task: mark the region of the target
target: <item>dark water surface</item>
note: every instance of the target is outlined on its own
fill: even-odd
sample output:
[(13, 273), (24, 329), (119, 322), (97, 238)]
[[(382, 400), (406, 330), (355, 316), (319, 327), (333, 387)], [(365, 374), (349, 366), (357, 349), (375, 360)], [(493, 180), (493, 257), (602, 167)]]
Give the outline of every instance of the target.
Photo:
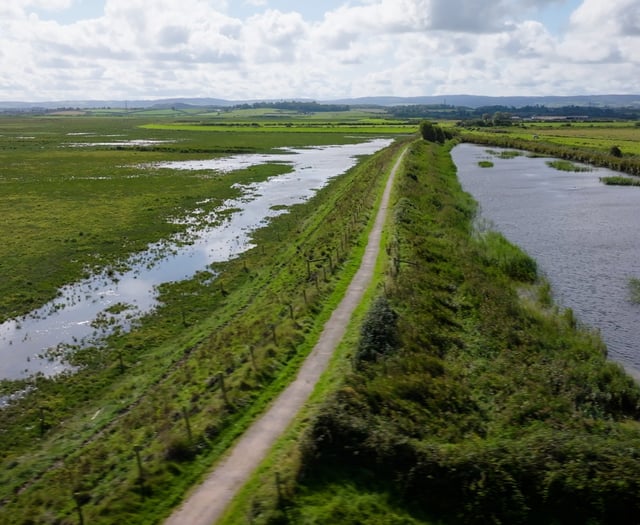
[[(0, 325), (0, 378), (20, 378), (39, 372), (50, 376), (65, 370), (66, 366), (61, 360), (42, 357), (53, 349), (99, 344), (106, 334), (115, 329), (128, 330), (137, 318), (152, 311), (157, 305), (157, 286), (163, 283), (188, 279), (214, 263), (228, 260), (251, 248), (251, 233), (265, 224), (268, 219), (287, 212), (283, 207), (305, 201), (334, 177), (346, 171), (357, 163), (359, 156), (372, 154), (390, 144), (392, 139), (376, 139), (357, 144), (288, 149), (276, 154), (240, 155), (210, 160), (163, 164), (159, 167), (226, 172), (268, 162), (282, 163), (291, 167), (291, 172), (243, 187), (243, 197), (225, 203), (224, 210), (234, 210), (220, 226), (201, 226), (215, 221), (215, 217), (202, 217), (199, 210), (183, 221), (191, 227), (187, 233), (150, 246), (147, 251), (125, 262), (130, 271), (120, 273), (107, 271), (61, 289), (60, 296), (40, 309), (22, 318), (10, 320)], [(125, 310), (114, 309), (114, 305), (127, 305)]]
[[(640, 278), (640, 187), (607, 186), (599, 182), (599, 177), (617, 174), (609, 170), (595, 168), (588, 172), (563, 172), (545, 165), (549, 159), (521, 156), (510, 159), (502, 159), (488, 152), (501, 149), (465, 144), (454, 147), (452, 154), (461, 184), (480, 204), (482, 218), (490, 221), (493, 227), (536, 259), (540, 269), (550, 282), (556, 299), (562, 306), (572, 308), (580, 321), (600, 330), (611, 359), (624, 365), (631, 374), (638, 377), (640, 369), (640, 306), (629, 301), (629, 281), (631, 277)], [(480, 160), (491, 160), (495, 167), (482, 168), (477, 165)]]

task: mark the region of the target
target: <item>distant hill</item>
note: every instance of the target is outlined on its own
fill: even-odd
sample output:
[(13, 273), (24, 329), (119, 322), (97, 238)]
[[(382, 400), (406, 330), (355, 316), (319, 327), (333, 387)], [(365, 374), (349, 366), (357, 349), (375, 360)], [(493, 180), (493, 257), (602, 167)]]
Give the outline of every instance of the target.
[[(549, 107), (574, 106), (615, 107), (640, 107), (640, 95), (612, 95), (548, 96), (521, 96), (499, 97), (468, 95), (452, 95), (405, 97), (396, 97), (390, 96), (351, 98), (332, 100), (318, 100), (319, 103), (334, 104), (343, 104), (353, 106), (377, 106), (426, 105), (447, 104), (445, 105), (473, 108), (492, 106), (520, 107), (537, 105)], [(37, 102), (15, 101), (0, 101), (0, 110), (13, 110), (75, 108), (83, 109), (100, 108), (135, 108), (139, 109), (177, 107), (226, 107), (257, 102), (272, 102), (284, 100), (292, 100), (309, 102), (314, 99), (304, 98), (234, 100), (211, 98), (169, 98), (156, 100), (72, 100)]]
[(228, 107), (237, 104), (237, 102), (227, 100), (211, 98), (173, 98), (171, 99), (149, 100), (73, 100), (51, 101), (36, 102), (14, 101), (0, 101), (0, 109), (11, 110), (39, 108), (45, 109), (72, 108), (86, 109), (105, 108), (123, 109), (127, 108), (134, 109), (132, 108), (140, 109), (169, 107), (176, 106), (183, 107), (187, 106), (222, 107)]
[(468, 95), (443, 95), (439, 96), (399, 97), (372, 97), (332, 100), (331, 103), (355, 105), (373, 105), (384, 106), (407, 105), (435, 105), (444, 104), (452, 106), (459, 106), (473, 108), (492, 106), (520, 107), (537, 105), (550, 107), (573, 106), (624, 107), (636, 106), (640, 108), (640, 95), (603, 95), (581, 96), (521, 96), (499, 97)]

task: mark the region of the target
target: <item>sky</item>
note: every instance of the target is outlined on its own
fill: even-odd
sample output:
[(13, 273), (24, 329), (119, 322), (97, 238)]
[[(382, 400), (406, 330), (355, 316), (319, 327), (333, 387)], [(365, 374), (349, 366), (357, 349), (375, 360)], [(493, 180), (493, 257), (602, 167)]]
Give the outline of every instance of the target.
[(640, 94), (640, 0), (150, 0), (1, 0), (0, 5), (0, 101), (130, 100), (184, 97), (208, 97), (235, 100), (304, 98), (324, 100), (370, 96), (475, 95), (514, 96)]

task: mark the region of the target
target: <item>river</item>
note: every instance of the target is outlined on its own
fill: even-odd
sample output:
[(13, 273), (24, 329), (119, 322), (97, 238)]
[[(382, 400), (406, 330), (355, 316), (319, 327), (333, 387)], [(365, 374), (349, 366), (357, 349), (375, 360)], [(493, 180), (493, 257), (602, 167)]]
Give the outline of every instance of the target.
[(194, 215), (183, 219), (184, 223), (193, 225), (185, 233), (150, 246), (147, 251), (133, 257), (123, 265), (129, 270), (123, 272), (105, 271), (82, 281), (63, 287), (55, 300), (19, 319), (11, 319), (0, 325), (0, 379), (18, 379), (37, 373), (54, 375), (69, 368), (62, 359), (55, 359), (57, 349), (66, 351), (89, 345), (100, 345), (106, 335), (115, 330), (127, 331), (142, 316), (151, 312), (158, 305), (157, 286), (163, 283), (189, 279), (199, 271), (207, 270), (212, 263), (226, 261), (253, 247), (251, 233), (264, 225), (268, 219), (287, 212), (286, 207), (305, 201), (334, 177), (354, 166), (362, 155), (369, 155), (389, 145), (393, 140), (380, 138), (355, 144), (301, 148), (287, 148), (276, 154), (245, 154), (207, 160), (184, 162), (168, 162), (155, 167), (186, 170), (207, 170), (222, 173), (269, 162), (290, 165), (290, 172), (242, 188), (243, 197), (226, 202), (222, 208), (233, 211), (224, 222), (217, 226), (201, 226), (217, 222), (211, 217), (202, 217), (196, 209)]
[[(619, 173), (597, 168), (586, 172), (564, 172), (548, 166), (549, 159), (528, 157), (526, 153), (514, 158), (503, 158), (490, 152), (502, 150), (463, 143), (453, 149), (452, 154), (462, 186), (480, 204), (480, 217), (489, 221), (494, 228), (537, 260), (539, 268), (551, 283), (555, 299), (561, 306), (571, 308), (580, 322), (598, 329), (607, 345), (609, 358), (621, 364), (636, 378), (640, 377), (640, 305), (632, 303), (629, 298), (629, 278), (640, 278), (640, 229), (638, 225), (638, 213), (640, 209), (640, 187), (607, 186), (599, 181), (600, 177)], [(493, 161), (494, 167), (482, 168), (477, 164), (482, 160)]]

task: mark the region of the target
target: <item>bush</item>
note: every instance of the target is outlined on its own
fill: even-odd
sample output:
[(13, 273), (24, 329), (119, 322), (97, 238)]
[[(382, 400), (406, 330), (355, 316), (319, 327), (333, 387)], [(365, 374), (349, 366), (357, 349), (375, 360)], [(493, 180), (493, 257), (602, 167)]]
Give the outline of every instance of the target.
[(393, 310), (384, 296), (380, 296), (374, 302), (372, 307), (368, 313), (361, 330), (361, 339), (357, 350), (356, 357), (357, 362), (364, 361), (371, 361), (383, 355), (388, 354), (397, 348), (399, 344), (399, 340), (397, 330), (397, 313)]
[(618, 158), (622, 157), (622, 153), (621, 149), (617, 146), (612, 146), (610, 150), (610, 155), (611, 155)]
[(169, 461), (184, 462), (192, 460), (195, 455), (195, 450), (188, 439), (180, 437), (174, 437), (167, 446), (165, 453), (165, 459)]

